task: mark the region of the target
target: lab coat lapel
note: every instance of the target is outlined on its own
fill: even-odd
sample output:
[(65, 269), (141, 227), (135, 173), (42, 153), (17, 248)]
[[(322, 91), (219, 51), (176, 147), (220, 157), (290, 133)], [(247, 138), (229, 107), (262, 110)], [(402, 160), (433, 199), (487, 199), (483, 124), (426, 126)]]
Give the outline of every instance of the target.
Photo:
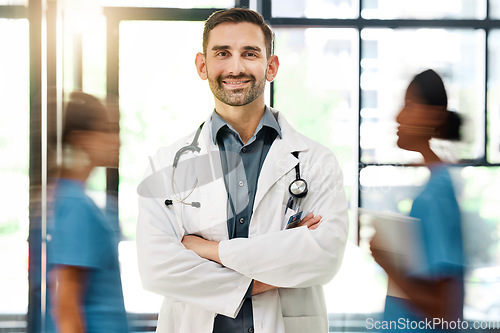
[(282, 177), (287, 174), (290, 170), (294, 168), (298, 161), (291, 153), (295, 151), (302, 151), (307, 149), (306, 145), (300, 138), (298, 134), (286, 121), (280, 113), (278, 116), (278, 122), (281, 128), (282, 134), (282, 138), (277, 137), (271, 146), (263, 165), (259, 177), (258, 184), (254, 204), (254, 211), (256, 210), (264, 197), (274, 184)]

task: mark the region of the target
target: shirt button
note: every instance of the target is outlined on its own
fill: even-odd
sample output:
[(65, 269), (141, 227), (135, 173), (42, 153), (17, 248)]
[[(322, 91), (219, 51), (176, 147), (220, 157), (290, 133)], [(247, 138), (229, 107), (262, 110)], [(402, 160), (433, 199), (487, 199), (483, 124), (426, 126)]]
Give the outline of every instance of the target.
[(249, 333), (253, 333), (254, 331), (254, 330), (251, 326), (248, 330)]
[(244, 218), (240, 218), (239, 220), (240, 224), (243, 224), (245, 222)]
[(244, 182), (243, 181), (239, 181), (239, 183), (238, 183), (241, 188), (244, 184)]
[(246, 147), (243, 147), (242, 150), (243, 153), (247, 152), (246, 151)]

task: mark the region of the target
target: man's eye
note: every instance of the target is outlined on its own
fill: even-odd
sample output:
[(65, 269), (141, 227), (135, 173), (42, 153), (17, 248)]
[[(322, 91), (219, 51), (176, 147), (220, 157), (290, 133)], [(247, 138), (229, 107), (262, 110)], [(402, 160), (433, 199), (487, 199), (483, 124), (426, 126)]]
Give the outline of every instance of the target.
[(226, 57), (228, 55), (227, 52), (221, 51), (222, 52), (218, 52), (216, 55), (219, 57)]
[(248, 52), (247, 54), (246, 52), (246, 57), (256, 57), (256, 54), (252, 52)]

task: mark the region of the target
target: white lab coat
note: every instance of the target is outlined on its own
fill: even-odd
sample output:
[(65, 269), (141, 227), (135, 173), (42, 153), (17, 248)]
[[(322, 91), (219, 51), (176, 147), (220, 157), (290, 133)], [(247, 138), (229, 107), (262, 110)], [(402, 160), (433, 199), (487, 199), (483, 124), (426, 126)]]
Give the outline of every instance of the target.
[[(141, 185), (137, 234), (137, 246), (140, 275), (145, 288), (165, 297), (159, 315), (157, 333), (211, 333), (215, 316), (219, 314), (236, 317), (252, 279), (281, 287), (252, 297), (255, 333), (305, 333), (328, 332), (328, 320), (322, 285), (328, 283), (338, 270), (342, 260), (348, 232), (347, 202), (344, 191), (342, 174), (335, 156), (328, 149), (295, 131), (278, 112), (278, 122), (282, 131), (282, 138), (276, 138), (269, 151), (260, 173), (248, 237), (228, 240), (227, 221), (227, 194), (221, 173), (206, 170), (220, 168), (218, 148), (212, 141), (210, 119), (204, 125), (199, 138), (200, 153), (187, 152), (182, 155), (181, 161), (194, 161), (185, 173), (176, 171), (175, 180), (187, 194), (191, 190), (197, 175), (203, 178), (210, 172), (215, 180), (208, 181), (201, 179), (187, 200), (200, 202), (202, 207), (196, 208), (178, 203), (167, 207), (164, 202), (171, 194), (158, 193), (158, 183), (164, 189), (171, 189), (171, 166), (177, 150), (193, 141), (193, 134), (169, 147), (160, 149), (152, 161), (146, 176), (164, 169), (163, 180)], [(301, 209), (322, 216), (323, 222), (316, 230), (309, 230), (305, 227), (284, 230), (289, 217), (292, 213), (290, 208), (285, 216), (285, 207), (290, 196), (288, 186), (295, 178), (295, 165), (299, 162), (291, 153), (295, 151), (299, 152), (301, 176), (309, 185), (308, 195), (302, 200)], [(181, 241), (184, 234), (196, 234), (206, 239), (219, 241), (219, 254), (222, 265), (202, 258), (182, 245)], [(206, 156), (197, 159), (192, 156)]]

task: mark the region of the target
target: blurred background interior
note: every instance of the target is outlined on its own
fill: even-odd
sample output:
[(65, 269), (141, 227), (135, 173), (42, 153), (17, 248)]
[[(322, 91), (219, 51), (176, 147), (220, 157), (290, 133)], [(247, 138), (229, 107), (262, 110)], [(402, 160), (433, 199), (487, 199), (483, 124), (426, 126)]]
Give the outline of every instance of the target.
[(500, 58), (500, 0), (108, 0), (0, 0), (0, 268), (0, 332), (37, 332), (33, 319), (45, 308), (30, 296), (35, 285), (44, 283), (43, 271), (38, 274), (33, 268), (44, 262), (43, 219), (40, 233), (29, 232), (35, 228), (34, 215), (47, 214), (44, 194), (40, 202), (34, 202), (36, 190), (46, 191), (46, 135), (52, 126), (60, 126), (60, 117), (51, 108), (62, 110), (60, 102), (65, 93), (80, 89), (99, 98), (119, 97), (121, 146), (119, 169), (101, 169), (94, 173), (87, 190), (103, 207), (114, 203), (106, 200), (106, 193), (118, 196), (117, 210), (123, 235), (119, 248), (126, 309), (130, 314), (135, 331), (153, 331), (160, 298), (142, 289), (136, 267), (135, 230), (137, 211), (136, 187), (148, 162), (148, 158), (160, 146), (169, 144), (197, 127), (213, 108), (213, 99), (207, 84), (197, 77), (193, 57), (201, 48), (203, 21), (216, 9), (243, 6), (258, 10), (276, 31), (276, 49), (281, 65), (279, 75), (267, 92), (268, 103), (283, 112), (300, 131), (332, 149), (341, 162), (350, 206), (350, 240), (341, 271), (325, 289), (332, 331), (363, 331), (366, 317), (378, 316), (383, 310), (387, 279), (383, 270), (375, 264), (369, 253), (366, 240), (371, 232), (357, 217), (357, 207), (408, 214), (415, 193), (428, 177), (428, 169), (412, 165), (420, 157), (396, 147), (396, 115), (404, 101), (404, 91), (413, 75), (426, 68), (432, 68), (441, 74), (448, 92), (450, 109), (459, 111), (466, 119), (463, 141), (453, 146), (438, 147), (445, 154), (454, 157), (458, 165), (452, 169), (462, 180), (457, 192), (463, 215), (463, 225), (468, 262), (464, 316), (469, 320), (500, 321)]

